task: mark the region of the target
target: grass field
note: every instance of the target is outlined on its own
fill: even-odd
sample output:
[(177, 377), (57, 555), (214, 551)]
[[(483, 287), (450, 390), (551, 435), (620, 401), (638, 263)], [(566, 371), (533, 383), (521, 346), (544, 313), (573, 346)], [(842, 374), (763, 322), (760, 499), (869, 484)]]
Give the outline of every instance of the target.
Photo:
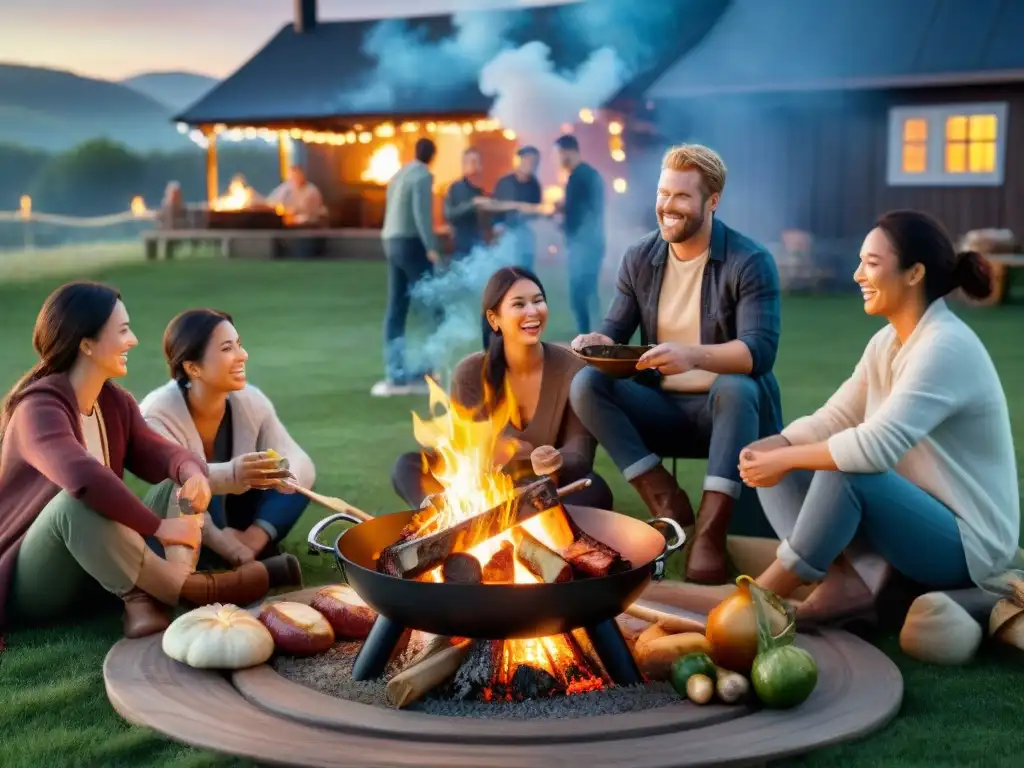
[[(122, 289), (141, 346), (132, 353), (126, 385), (139, 397), (166, 379), (160, 355), (160, 336), (169, 317), (186, 306), (211, 305), (232, 312), (250, 353), (250, 380), (269, 393), (289, 428), (318, 464), (318, 489), (369, 510), (394, 510), (399, 503), (389, 485), (390, 466), (397, 453), (414, 448), (410, 410), (426, 408), (419, 400), (370, 398), (367, 391), (380, 374), (380, 332), (385, 286), (381, 264), (248, 263), (202, 260), (122, 266), (99, 274)], [(218, 756), (178, 746), (146, 730), (126, 725), (107, 703), (100, 667), (106, 650), (119, 636), (120, 616), (114, 613), (67, 626), (10, 632), (0, 664), (0, 766), (234, 765)], [(966, 668), (937, 669), (903, 657), (894, 636), (880, 636), (876, 641), (901, 667), (907, 684), (902, 713), (886, 730), (854, 744), (827, 749), (789, 765), (828, 766), (912, 766), (1019, 765), (1024, 746), (1020, 720), (1024, 702), (1024, 660), (991, 649)], [(863, 316), (856, 298), (786, 298), (783, 316), (783, 340), (776, 369), (783, 389), (787, 421), (818, 406), (850, 371), (877, 322)], [(0, 285), (0, 387), (6, 388), (32, 362), (31, 327), (40, 303), (58, 281), (51, 278)], [(968, 319), (988, 344), (1011, 401), (1018, 445), (1024, 445), (1024, 408), (1018, 396), (1024, 386), (1024, 307), (967, 312)], [(305, 555), (304, 536), (323, 512), (311, 507), (285, 546), (303, 559), (309, 585), (335, 579), (328, 562)], [(568, 339), (571, 333), (563, 287), (553, 278), (549, 287), (553, 316), (547, 339)], [(619, 510), (641, 515), (639, 499), (617, 476), (603, 452), (597, 468), (612, 480)], [(696, 493), (703, 470), (701, 462), (680, 466), (680, 479)]]

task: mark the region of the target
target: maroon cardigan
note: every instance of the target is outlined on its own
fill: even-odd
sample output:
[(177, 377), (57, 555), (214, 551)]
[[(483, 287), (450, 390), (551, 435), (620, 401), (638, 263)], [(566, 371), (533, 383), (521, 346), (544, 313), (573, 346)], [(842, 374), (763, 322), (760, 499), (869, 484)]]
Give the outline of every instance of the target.
[(114, 383), (106, 382), (98, 398), (105, 425), (110, 466), (106, 467), (87, 452), (81, 430), (78, 404), (69, 378), (61, 373), (42, 378), (28, 387), (15, 409), (0, 446), (0, 628), (5, 627), (5, 606), (19, 548), (28, 530), (43, 508), (63, 489), (101, 515), (124, 524), (144, 536), (153, 536), (162, 519), (142, 502), (122, 481), (125, 469), (152, 485), (173, 477), (180, 485), (194, 474), (207, 474), (205, 461), (149, 429), (132, 395)]

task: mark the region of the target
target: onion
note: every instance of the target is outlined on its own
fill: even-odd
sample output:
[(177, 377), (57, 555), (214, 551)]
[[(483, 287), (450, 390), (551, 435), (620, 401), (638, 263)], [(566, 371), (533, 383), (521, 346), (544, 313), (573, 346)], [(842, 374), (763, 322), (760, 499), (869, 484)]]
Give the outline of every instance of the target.
[[(749, 587), (753, 580), (748, 576), (737, 577), (737, 590), (714, 608), (708, 615), (705, 634), (711, 646), (710, 656), (717, 666), (739, 673), (749, 674), (758, 651), (758, 629), (756, 613)], [(771, 620), (774, 631), (782, 631), (789, 624), (786, 615), (773, 610)]]

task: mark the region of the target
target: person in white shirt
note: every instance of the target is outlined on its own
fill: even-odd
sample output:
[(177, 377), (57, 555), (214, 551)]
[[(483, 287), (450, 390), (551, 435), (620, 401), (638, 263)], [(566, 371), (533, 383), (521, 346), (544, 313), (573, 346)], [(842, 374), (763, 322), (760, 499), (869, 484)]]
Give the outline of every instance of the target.
[(958, 288), (971, 297), (984, 298), (992, 291), (990, 267), (983, 257), (973, 252), (958, 254), (943, 226), (923, 212), (893, 211), (882, 216), (864, 240), (854, 278), (862, 292), (865, 312), (889, 321), (871, 340), (852, 374), (821, 409), (788, 425), (780, 434), (753, 443), (740, 453), (740, 474), (747, 486), (756, 487), (765, 513), (781, 541), (776, 560), (756, 581), (785, 598), (801, 585), (820, 582), (797, 609), (797, 617), (808, 623), (828, 623), (868, 613), (892, 569), (933, 590), (976, 585), (992, 593), (1008, 594), (1008, 579), (1019, 578), (1020, 509), (1016, 461), (1006, 398), (995, 366), (981, 340), (946, 304), (945, 297)]
[(291, 224), (301, 226), (316, 226), (326, 218), (326, 209), (320, 189), (308, 181), (303, 167), (296, 165), (289, 169), (288, 179), (271, 192), (266, 201), (270, 206), (282, 205), (291, 218)]

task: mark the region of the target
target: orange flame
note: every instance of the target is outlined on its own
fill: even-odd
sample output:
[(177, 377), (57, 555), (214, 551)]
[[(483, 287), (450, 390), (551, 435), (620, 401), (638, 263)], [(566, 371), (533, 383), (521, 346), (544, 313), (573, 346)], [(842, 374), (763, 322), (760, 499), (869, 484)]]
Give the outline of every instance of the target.
[(362, 181), (368, 181), (383, 185), (388, 183), (391, 179), (401, 168), (401, 159), (398, 147), (393, 143), (389, 142), (381, 146), (371, 155), (367, 169), (361, 175)]
[[(485, 389), (485, 406), (479, 414), (451, 399), (432, 378), (427, 378), (431, 419), (425, 420), (413, 413), (414, 437), (424, 449), (424, 465), (444, 491), (433, 503), (440, 516), (431, 523), (442, 529), (511, 501), (515, 492), (513, 480), (501, 468), (518, 450), (519, 442), (504, 435), (509, 424), (518, 425), (518, 408), (510, 386), (506, 383), (503, 397), (499, 399)], [(543, 638), (512, 640), (504, 642), (501, 668), (494, 682), (508, 685), (518, 665), (525, 664), (550, 672), (569, 694), (602, 687), (601, 679), (589, 671), (569, 639), (562, 635)], [(547, 546), (557, 551), (566, 545), (565, 532), (559, 525), (560, 517), (551, 517), (553, 510), (531, 518), (521, 526)], [(513, 542), (510, 531), (505, 532), (471, 549), (470, 553), (484, 566), (505, 541)], [(516, 557), (514, 581), (521, 584), (537, 583), (538, 579)], [(441, 582), (440, 567), (425, 576), (431, 580)], [(444, 408), (442, 413), (434, 415), (439, 406)]]
[(240, 179), (233, 179), (229, 185), (227, 194), (218, 198), (210, 204), (210, 209), (218, 211), (236, 211), (243, 210), (251, 206), (255, 199), (255, 191)]

